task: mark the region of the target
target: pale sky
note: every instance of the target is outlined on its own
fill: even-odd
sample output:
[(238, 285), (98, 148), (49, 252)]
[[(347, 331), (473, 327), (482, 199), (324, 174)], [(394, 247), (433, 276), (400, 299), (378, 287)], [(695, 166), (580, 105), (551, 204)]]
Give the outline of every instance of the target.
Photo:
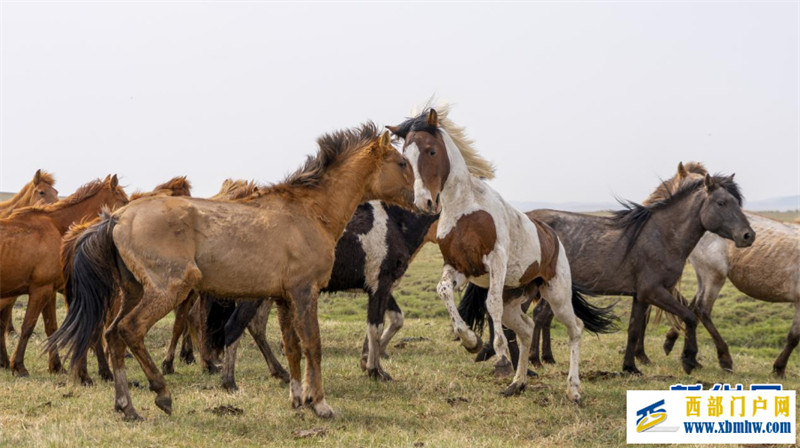
[(1, 6), (0, 191), (16, 191), (39, 167), (54, 172), (62, 195), (93, 178), (116, 172), (130, 191), (150, 188), (176, 175), (188, 175), (197, 197), (215, 194), (225, 177), (279, 181), (316, 150), (317, 135), (371, 119), (381, 124), (396, 124), (433, 94), (453, 105), (452, 119), (467, 128), (483, 155), (497, 164), (497, 178), (490, 184), (509, 200), (561, 202), (610, 202), (614, 195), (641, 200), (683, 160), (703, 160), (711, 171), (734, 172), (746, 196), (753, 200), (798, 194), (800, 181), (797, 2), (677, 3), (352, 3), (9, 3)]

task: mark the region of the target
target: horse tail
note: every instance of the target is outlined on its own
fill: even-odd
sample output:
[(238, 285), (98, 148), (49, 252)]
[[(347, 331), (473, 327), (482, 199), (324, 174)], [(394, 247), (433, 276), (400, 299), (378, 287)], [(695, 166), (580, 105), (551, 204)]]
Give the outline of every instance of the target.
[(222, 352), (226, 345), (226, 324), (235, 311), (235, 305), (232, 301), (216, 298), (205, 292), (201, 292), (200, 297), (202, 305), (206, 308), (207, 312), (204, 331), (206, 347), (213, 352)]
[(463, 295), (458, 307), (458, 312), (467, 325), (478, 334), (482, 333), (485, 321), (486, 307), (485, 303), (488, 296), (488, 289), (477, 286), (471, 283), (469, 283)]
[(613, 312), (614, 304), (607, 307), (600, 307), (590, 304), (586, 299), (587, 293), (582, 290), (577, 286), (573, 284), (572, 289), (572, 304), (575, 315), (583, 321), (584, 327), (587, 331), (597, 334), (602, 333), (611, 333), (617, 331), (619, 328), (617, 323), (618, 319)]
[(249, 300), (237, 303), (225, 326), (225, 348), (234, 343), (240, 338), (247, 327), (256, 315), (260, 307), (264, 303), (264, 299), (252, 301)]
[(119, 283), (118, 256), (112, 232), (118, 220), (104, 209), (99, 220), (89, 226), (78, 235), (72, 235), (73, 239), (65, 242), (62, 252), (62, 259), (66, 258), (71, 269), (67, 274), (67, 286), (66, 295), (69, 299), (69, 306), (64, 323), (49, 337), (45, 350), (66, 349), (66, 355), (71, 357), (72, 365), (77, 366), (79, 360), (85, 358), (89, 348), (100, 336), (108, 309), (117, 292)]

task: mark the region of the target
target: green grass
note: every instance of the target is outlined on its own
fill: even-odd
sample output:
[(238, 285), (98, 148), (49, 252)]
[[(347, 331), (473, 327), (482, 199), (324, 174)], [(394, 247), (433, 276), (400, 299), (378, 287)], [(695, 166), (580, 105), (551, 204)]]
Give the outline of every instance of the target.
[[(704, 330), (699, 330), (700, 360), (706, 367), (689, 376), (683, 373), (679, 361), (680, 344), (669, 358), (660, 349), (667, 323), (648, 328), (647, 351), (654, 363), (641, 367), (645, 376), (593, 375), (594, 380), (584, 379), (581, 405), (570, 404), (565, 397), (567, 348), (563, 329), (558, 323), (554, 331), (554, 354), (559, 364), (543, 367), (522, 396), (503, 399), (499, 394), (508, 381), (493, 378), (491, 363), (476, 363), (452, 338), (446, 313), (434, 291), (442, 265), (436, 248), (428, 245), (413, 264), (395, 296), (407, 315), (406, 324), (390, 347), (391, 358), (383, 363), (396, 381), (384, 384), (369, 380), (358, 368), (360, 349), (365, 333), (365, 295), (339, 294), (321, 297), (320, 312), (324, 354), (323, 374), (328, 401), (339, 414), (333, 421), (318, 420), (308, 409), (292, 410), (286, 386), (268, 377), (266, 366), (249, 336), (242, 345), (237, 373), (240, 392), (231, 395), (218, 388), (219, 377), (201, 374), (198, 366), (176, 365), (177, 374), (166, 377), (174, 399), (174, 414), (168, 417), (156, 408), (145, 378), (135, 361), (128, 359), (129, 379), (142, 385), (131, 390), (135, 405), (146, 422), (126, 424), (113, 410), (113, 387), (108, 383), (89, 388), (74, 385), (66, 375), (50, 376), (46, 371), (46, 358), (40, 355), (44, 340), (41, 322), (29, 347), (27, 364), (32, 376), (24, 379), (13, 378), (7, 371), (0, 372), (0, 446), (304, 446), (317, 445), (354, 447), (379, 446), (427, 447), (474, 446), (617, 446), (625, 445), (625, 392), (629, 389), (664, 389), (675, 383), (736, 383), (771, 382), (771, 365), (781, 348), (793, 314), (792, 306), (754, 301), (726, 284), (714, 312), (715, 321), (732, 348), (735, 373), (726, 373), (717, 366), (714, 347)], [(620, 372), (625, 332), (598, 337), (586, 334), (582, 345), (581, 372)], [(158, 365), (163, 357), (172, 322), (172, 315), (157, 324), (146, 341)], [(784, 387), (796, 389), (800, 386), (800, 365), (796, 354), (790, 361)], [(696, 286), (693, 273), (687, 272), (681, 285), (685, 296), (692, 297)], [(216, 415), (208, 410), (227, 404), (243, 410), (241, 415)], [(326, 435), (296, 439), (292, 432), (325, 427)], [(622, 297), (616, 311), (627, 322), (630, 300)], [(277, 350), (279, 335), (273, 318), (269, 326), (269, 339)], [(17, 308), (14, 321), (19, 330), (23, 311)], [(424, 338), (396, 346), (404, 338)], [(610, 303), (618, 298), (600, 298), (599, 303)], [(96, 378), (94, 360), (89, 365)]]

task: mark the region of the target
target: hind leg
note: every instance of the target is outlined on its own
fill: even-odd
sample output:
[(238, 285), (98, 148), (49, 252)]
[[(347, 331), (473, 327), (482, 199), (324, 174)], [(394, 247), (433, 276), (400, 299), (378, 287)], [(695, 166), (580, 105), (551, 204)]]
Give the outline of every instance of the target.
[[(638, 293), (637, 298), (642, 302), (657, 306), (668, 312), (680, 317), (684, 322), (686, 330), (686, 334), (684, 348), (681, 359), (684, 371), (688, 374), (696, 368), (701, 367), (696, 358), (697, 354), (697, 345), (696, 336), (697, 318), (691, 310), (676, 300), (668, 290), (659, 286), (651, 286), (647, 286), (637, 288)], [(626, 362), (628, 358), (628, 353), (633, 351), (632, 345), (636, 343), (635, 336), (631, 339), (629, 330), (628, 348), (626, 346)], [(639, 313), (643, 314), (644, 308), (642, 305), (638, 305), (640, 310)]]
[(6, 346), (6, 326), (11, 319), (11, 314), (13, 306), (16, 300), (16, 296), (7, 298), (0, 299), (0, 368), (8, 368), (10, 365), (10, 361)]
[(645, 349), (644, 342), (646, 334), (646, 330), (652, 309), (648, 306), (642, 314), (641, 318), (637, 319), (638, 329), (637, 328), (638, 335), (634, 349), (634, 357), (640, 362), (645, 365), (649, 365), (651, 361), (646, 354)]
[(301, 352), (299, 338), (295, 330), (294, 310), (292, 304), (283, 299), (276, 301), (278, 316), (282, 334), (284, 347), (289, 367), (290, 379), (289, 385), (290, 399), (294, 408), (299, 408), (302, 404), (301, 361)]
[(389, 294), (389, 302), (388, 302), (386, 314), (389, 320), (389, 326), (385, 330), (380, 340), (381, 353), (381, 357), (385, 358), (389, 357), (386, 350), (391, 340), (395, 335), (404, 325), (404, 316), (402, 311), (392, 294)]
[(785, 377), (785, 370), (789, 357), (800, 341), (800, 304), (796, 303), (795, 306), (795, 313), (791, 328), (787, 336), (785, 347), (775, 361), (773, 367), (773, 371), (777, 376), (782, 378)]
[[(48, 337), (52, 335), (57, 329), (56, 305), (55, 294), (52, 299), (47, 302), (43, 310), (43, 319), (45, 327), (45, 332)], [(50, 352), (48, 358), (48, 371), (51, 373), (62, 373), (64, 370), (57, 351), (54, 347)]]
[(241, 339), (241, 335), (237, 340), (230, 344), (224, 347), (224, 352), (223, 365), (221, 373), (221, 384), (224, 389), (230, 392), (238, 390), (235, 380), (235, 366), (238, 348)]
[(120, 412), (124, 414), (124, 419), (128, 421), (138, 421), (143, 420), (136, 411), (132, 403), (130, 396), (125, 363), (125, 356), (126, 346), (120, 334), (118, 326), (119, 321), (123, 318), (138, 304), (141, 299), (141, 291), (133, 288), (126, 291), (120, 305), (120, 309), (113, 321), (109, 324), (105, 334), (113, 375), (115, 387), (115, 402), (114, 407), (115, 411)]
[[(175, 319), (173, 326), (172, 336), (168, 346), (166, 356), (162, 364), (162, 371), (164, 375), (170, 374), (174, 373), (174, 359), (176, 347), (181, 336), (185, 334), (186, 326), (188, 318), (188, 313), (191, 306), (190, 300), (186, 300), (174, 309)], [(184, 342), (187, 340), (184, 336)], [(181, 353), (183, 356), (183, 348)]]
[(534, 309), (534, 327), (529, 360), (534, 366), (538, 368), (542, 367), (542, 363), (539, 358), (539, 341), (541, 338), (542, 350), (542, 361), (551, 364), (555, 363), (552, 352), (550, 330), (554, 315), (550, 306), (546, 300), (540, 300), (536, 305)]
[(262, 301), (255, 316), (248, 324), (248, 331), (254, 339), (268, 366), (271, 376), (275, 378), (281, 379), (284, 383), (288, 383), (290, 379), (289, 374), (280, 363), (274, 354), (267, 340), (266, 334), (266, 330), (269, 314), (273, 303), (273, 299), (267, 299)]
[[(529, 352), (530, 342), (532, 339), (533, 321), (522, 310), (518, 302), (513, 302), (504, 307), (503, 322), (515, 332), (519, 347), (518, 353), (525, 354)], [(527, 356), (518, 357), (516, 368), (516, 373), (512, 383), (508, 386), (504, 392), (504, 396), (511, 396), (522, 392), (526, 386), (528, 375), (528, 360)]]
[(52, 285), (46, 285), (29, 290), (29, 299), (19, 339), (14, 353), (12, 357), (10, 367), (14, 375), (22, 377), (28, 376), (29, 374), (24, 364), (24, 358), (27, 344), (32, 334), (37, 321), (47, 303), (55, 300), (55, 294)]
[(623, 363), (623, 372), (630, 373), (636, 375), (640, 375), (643, 373), (636, 367), (635, 356), (635, 347), (639, 338), (640, 331), (642, 327), (641, 322), (645, 317), (647, 311), (648, 305), (634, 296), (633, 298), (630, 318), (628, 328), (628, 336)]

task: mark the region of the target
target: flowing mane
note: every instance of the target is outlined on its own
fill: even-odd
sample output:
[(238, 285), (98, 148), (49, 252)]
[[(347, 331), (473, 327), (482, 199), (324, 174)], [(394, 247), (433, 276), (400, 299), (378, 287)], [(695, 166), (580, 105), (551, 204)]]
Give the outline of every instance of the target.
[(315, 156), (308, 156), (304, 165), (288, 176), (283, 182), (258, 188), (253, 194), (255, 198), (275, 193), (288, 193), (297, 188), (315, 189), (321, 186), (321, 182), (327, 172), (332, 168), (360, 152), (359, 150), (371, 144), (380, 137), (380, 128), (372, 121), (364, 123), (359, 127), (340, 130), (323, 135), (317, 139), (319, 150)]
[(238, 200), (245, 199), (249, 199), (263, 187), (259, 186), (255, 181), (240, 180), (234, 180), (229, 178), (225, 180), (219, 192), (212, 197), (215, 199)]
[[(699, 162), (688, 162), (685, 164), (679, 164), (679, 172), (660, 184), (642, 204), (646, 205), (666, 199), (670, 196), (672, 191), (676, 191), (680, 186), (683, 181), (690, 180), (691, 178), (680, 173), (681, 167), (687, 174), (704, 176), (709, 173), (705, 166)], [(691, 176), (695, 178), (697, 176)]]
[[(66, 198), (52, 204), (30, 206), (14, 211), (8, 218), (35, 213), (48, 213), (60, 210), (67, 207), (74, 205), (95, 195), (101, 191), (108, 181), (108, 180), (95, 179), (78, 188), (73, 194)], [(118, 185), (116, 188), (125, 194)]]
[[(441, 130), (447, 133), (456, 145), (469, 170), (470, 174), (482, 178), (492, 180), (495, 176), (495, 169), (493, 164), (481, 156), (474, 147), (474, 141), (467, 136), (465, 128), (457, 125), (449, 118), (450, 109), (449, 105), (441, 105), (434, 108), (437, 114)], [(412, 118), (407, 119), (393, 130), (395, 134), (403, 138), (411, 131), (424, 131), (436, 136), (440, 130), (428, 124), (426, 118), (431, 107), (430, 100), (421, 113)]]
[(48, 172), (43, 170), (39, 170), (39, 177), (40, 175), (39, 181), (54, 187), (55, 182), (55, 178), (52, 174)]
[(141, 198), (161, 195), (174, 196), (191, 196), (191, 183), (187, 180), (186, 176), (176, 176), (168, 181), (157, 186), (150, 192), (135, 192), (130, 196), (130, 200), (136, 200)]
[[(665, 187), (665, 195), (662, 199), (652, 200), (646, 205), (623, 199), (617, 199), (624, 208), (614, 212), (610, 219), (615, 226), (624, 230), (629, 237), (626, 249), (626, 254), (630, 252), (642, 231), (654, 212), (668, 207), (703, 187), (704, 178), (687, 181), (679, 185), (674, 192)], [(712, 178), (717, 186), (724, 189), (734, 197), (741, 207), (743, 197), (737, 183), (733, 181), (732, 176), (726, 176), (715, 174)], [(667, 186), (666, 181), (661, 186)]]

